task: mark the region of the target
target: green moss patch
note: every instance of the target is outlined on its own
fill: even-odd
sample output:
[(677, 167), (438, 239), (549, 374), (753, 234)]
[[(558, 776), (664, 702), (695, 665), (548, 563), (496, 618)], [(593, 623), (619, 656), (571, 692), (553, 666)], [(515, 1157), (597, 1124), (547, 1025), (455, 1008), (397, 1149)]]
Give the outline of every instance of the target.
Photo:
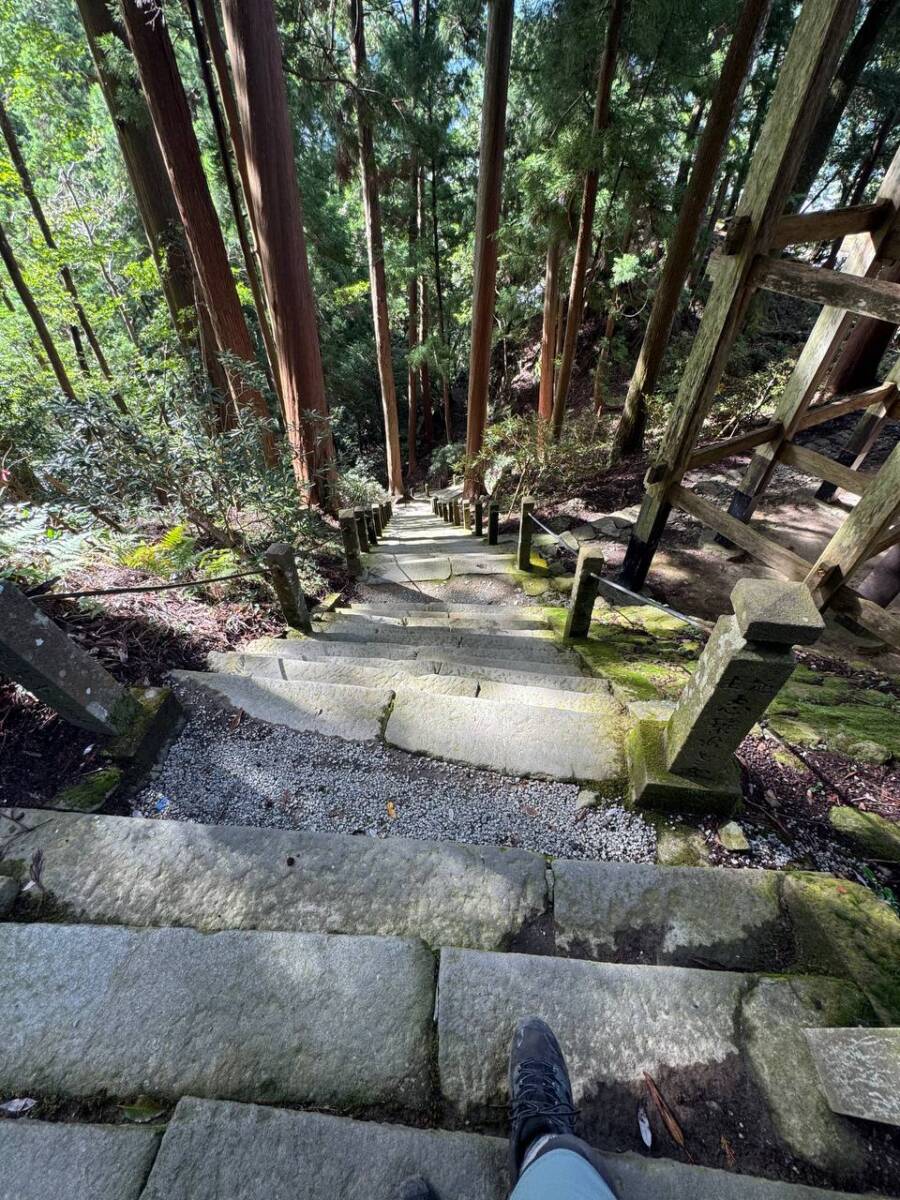
[(835, 806), (829, 810), (829, 821), (834, 829), (853, 842), (865, 856), (882, 861), (900, 863), (900, 825), (874, 813), (861, 811), (851, 806)]
[(896, 697), (865, 687), (855, 685), (853, 679), (825, 672), (814, 672), (801, 665), (767, 710), (767, 723), (786, 740), (802, 747), (822, 747), (863, 761), (878, 763), (900, 756), (900, 702)]
[(58, 792), (54, 797), (49, 807), (61, 810), (89, 813), (99, 812), (105, 802), (115, 791), (122, 781), (123, 773), (121, 768), (110, 766), (92, 772), (75, 784)]

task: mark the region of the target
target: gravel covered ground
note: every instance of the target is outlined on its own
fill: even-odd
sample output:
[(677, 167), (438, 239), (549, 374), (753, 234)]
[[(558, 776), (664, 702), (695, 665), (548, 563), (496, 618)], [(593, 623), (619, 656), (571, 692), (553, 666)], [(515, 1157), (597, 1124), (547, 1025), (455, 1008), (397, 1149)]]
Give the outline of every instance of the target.
[(132, 801), (135, 815), (223, 824), (234, 824), (514, 846), (565, 857), (627, 861), (654, 861), (656, 833), (642, 818), (617, 805), (598, 810), (576, 809), (579, 788), (575, 785), (523, 780), (422, 758), (375, 743), (359, 743), (271, 726), (199, 698), (195, 690), (178, 689), (190, 712), (189, 720), (152, 780)]

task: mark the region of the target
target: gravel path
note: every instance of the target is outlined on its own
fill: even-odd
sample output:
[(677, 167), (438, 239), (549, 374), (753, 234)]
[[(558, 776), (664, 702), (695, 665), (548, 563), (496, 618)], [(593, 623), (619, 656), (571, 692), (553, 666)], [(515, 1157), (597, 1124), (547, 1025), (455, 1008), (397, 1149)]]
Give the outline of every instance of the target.
[(655, 832), (642, 818), (617, 805), (600, 810), (577, 810), (578, 786), (519, 779), (418, 757), (375, 743), (355, 743), (311, 733), (299, 733), (244, 717), (237, 723), (235, 713), (199, 696), (194, 689), (180, 687), (179, 695), (190, 711), (188, 722), (149, 784), (132, 800), (134, 815), (209, 823), (246, 825), (514, 846), (563, 857), (648, 862), (655, 858)]

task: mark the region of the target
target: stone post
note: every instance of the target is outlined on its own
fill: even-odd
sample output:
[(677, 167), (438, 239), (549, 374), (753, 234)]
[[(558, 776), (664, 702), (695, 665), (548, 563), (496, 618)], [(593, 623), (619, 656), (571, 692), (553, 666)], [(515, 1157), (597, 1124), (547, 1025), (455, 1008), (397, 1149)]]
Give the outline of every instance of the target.
[(366, 524), (368, 540), (371, 547), (377, 546), (378, 542), (378, 531), (376, 525), (373, 511), (371, 507), (368, 507), (363, 510)]
[(369, 551), (368, 527), (365, 516), (365, 512), (363, 508), (354, 508), (354, 513), (357, 529), (357, 535), (361, 551), (364, 553)]
[(132, 696), (102, 665), (68, 638), (52, 620), (8, 581), (0, 580), (0, 674), (10, 677), (69, 722), (96, 734), (118, 734), (133, 720), (138, 708)]
[(535, 505), (534, 497), (524, 497), (521, 504), (517, 551), (517, 566), (520, 571), (527, 572), (531, 570), (531, 546), (533, 527), (531, 516)]
[(271, 580), (287, 624), (306, 633), (312, 633), (312, 625), (303, 593), (299, 581), (293, 547), (285, 543), (277, 543), (272, 545), (264, 552), (262, 557), (269, 571)]
[(462, 517), (464, 530), (469, 531), (471, 530), (472, 522), (472, 505), (468, 502), (464, 501), (462, 507)]
[(369, 508), (375, 528), (376, 537), (380, 540), (383, 535), (383, 529), (384, 527), (380, 505), (376, 504)]
[(386, 502), (387, 512), (387, 518), (389, 522), (392, 519), (393, 513), (393, 507), (392, 502), (389, 498)]
[(474, 501), (473, 505), (474, 527), (474, 535), (479, 538), (483, 536), (483, 525), (484, 501), (479, 498)]
[(793, 672), (796, 663), (791, 645), (815, 643), (825, 626), (806, 585), (780, 581), (743, 579), (737, 584), (731, 595), (735, 615), (720, 617), (687, 686), (667, 723), (642, 719), (627, 737), (626, 745), (632, 800), (637, 807), (703, 812), (730, 813), (741, 799), (740, 772), (733, 754)]
[(452, 502), (452, 522), (454, 526), (462, 526), (462, 501), (458, 498)]
[(499, 541), (499, 502), (490, 501), (488, 507), (488, 536), (487, 541), (489, 545), (497, 545)]
[(431, 497), (432, 509), (433, 514), (436, 515), (438, 514), (438, 509), (439, 501), (437, 496)]
[(345, 509), (340, 511), (338, 517), (349, 575), (354, 578), (359, 576), (362, 572), (362, 564), (360, 556), (360, 548), (355, 517), (353, 510)]
[(571, 603), (567, 617), (564, 634), (565, 638), (582, 638), (588, 635), (593, 608), (598, 594), (599, 578), (606, 561), (600, 548), (587, 543), (580, 546), (574, 580)]

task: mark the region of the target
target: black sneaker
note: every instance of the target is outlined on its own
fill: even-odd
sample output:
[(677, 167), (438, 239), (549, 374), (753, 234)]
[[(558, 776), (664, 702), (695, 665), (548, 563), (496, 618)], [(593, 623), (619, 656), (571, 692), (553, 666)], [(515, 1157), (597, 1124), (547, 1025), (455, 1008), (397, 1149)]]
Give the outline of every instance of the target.
[(546, 1135), (570, 1135), (574, 1133), (576, 1116), (570, 1080), (561, 1048), (550, 1027), (541, 1019), (532, 1017), (520, 1021), (516, 1028), (511, 1045), (509, 1070), (510, 1122), (510, 1165), (513, 1184), (517, 1181), (526, 1152), (536, 1139)]
[(419, 1176), (406, 1179), (400, 1186), (394, 1200), (437, 1200), (436, 1195), (425, 1179)]

